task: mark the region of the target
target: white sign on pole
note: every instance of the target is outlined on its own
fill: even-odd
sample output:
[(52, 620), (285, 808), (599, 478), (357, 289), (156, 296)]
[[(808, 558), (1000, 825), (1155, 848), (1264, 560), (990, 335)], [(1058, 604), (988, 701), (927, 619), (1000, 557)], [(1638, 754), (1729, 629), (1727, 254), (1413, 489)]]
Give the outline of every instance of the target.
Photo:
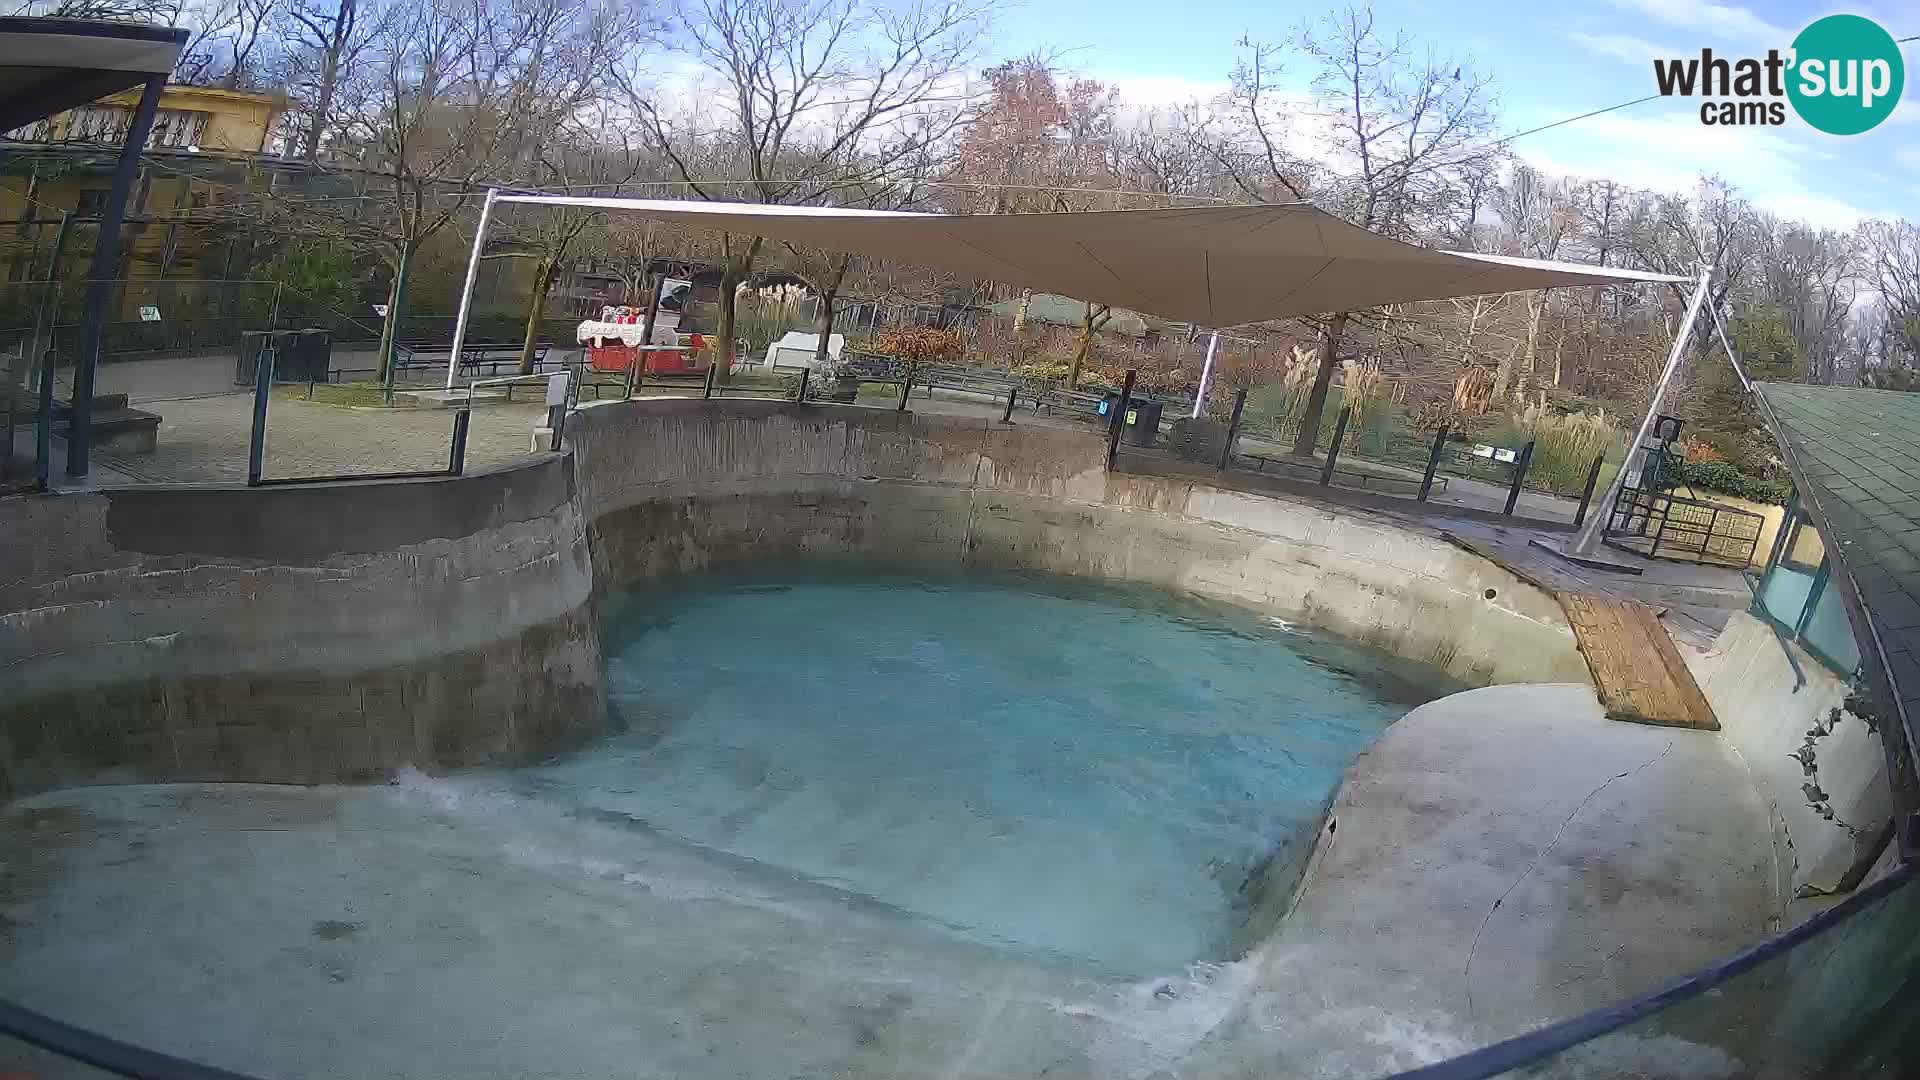
[(372, 304), (372, 309), (376, 315), (384, 319), (388, 315), (389, 305), (385, 304)]
[(139, 314), (142, 321), (147, 322), (155, 322), (162, 321), (161, 313), (158, 306), (147, 305), (139, 307)]

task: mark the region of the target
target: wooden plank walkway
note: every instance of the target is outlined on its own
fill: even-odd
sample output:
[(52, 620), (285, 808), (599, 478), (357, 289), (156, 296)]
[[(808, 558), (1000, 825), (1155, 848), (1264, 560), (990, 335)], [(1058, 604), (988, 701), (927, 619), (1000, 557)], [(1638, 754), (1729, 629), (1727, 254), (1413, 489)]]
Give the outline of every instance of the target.
[(1598, 696), (1608, 719), (1718, 731), (1720, 724), (1654, 609), (1639, 601), (1584, 593), (1557, 592), (1557, 596), (1575, 632), (1578, 645), (1592, 673)]

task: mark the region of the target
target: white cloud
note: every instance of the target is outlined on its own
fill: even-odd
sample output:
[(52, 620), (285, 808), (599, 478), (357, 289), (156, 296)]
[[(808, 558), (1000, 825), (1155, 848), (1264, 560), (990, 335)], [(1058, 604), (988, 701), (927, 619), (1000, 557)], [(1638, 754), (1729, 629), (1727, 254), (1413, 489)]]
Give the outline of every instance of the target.
[(1864, 219), (1885, 213), (1815, 189), (1815, 182), (1828, 179), (1832, 171), (1819, 164), (1832, 158), (1830, 151), (1776, 129), (1706, 127), (1690, 112), (1650, 118), (1610, 114), (1583, 121), (1578, 136), (1517, 148), (1521, 157), (1550, 174), (1609, 178), (1629, 186), (1676, 193), (1692, 193), (1702, 174), (1719, 174), (1762, 209), (1824, 227), (1849, 227)]
[(1647, 65), (1653, 58), (1685, 55), (1684, 51), (1630, 35), (1620, 34), (1590, 34), (1582, 32), (1572, 32), (1569, 37), (1592, 53), (1636, 65)]
[(1137, 73), (1138, 72), (1088, 72), (1084, 77), (1098, 80), (1119, 90), (1121, 99), (1129, 106), (1148, 107), (1185, 105), (1194, 102), (1207, 103), (1228, 91), (1229, 85), (1225, 79), (1191, 79), (1182, 77)]
[(1784, 47), (1791, 42), (1792, 32), (1769, 22), (1748, 8), (1704, 0), (1611, 0), (1615, 7), (1653, 20), (1664, 25), (1715, 36), (1724, 41), (1750, 42), (1765, 46)]

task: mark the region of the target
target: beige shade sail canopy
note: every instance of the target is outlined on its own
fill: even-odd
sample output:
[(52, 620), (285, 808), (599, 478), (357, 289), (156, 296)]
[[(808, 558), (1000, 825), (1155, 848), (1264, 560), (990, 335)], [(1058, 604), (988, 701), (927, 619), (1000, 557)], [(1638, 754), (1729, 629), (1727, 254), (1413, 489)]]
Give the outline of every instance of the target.
[(1352, 225), (1307, 204), (1217, 205), (1162, 209), (965, 216), (840, 208), (500, 193), (494, 202), (601, 207), (702, 229), (731, 232), (932, 268), (1216, 327), (1404, 302), (1557, 287), (1635, 282), (1690, 283), (1692, 279), (1637, 271), (1437, 250), (1407, 244)]

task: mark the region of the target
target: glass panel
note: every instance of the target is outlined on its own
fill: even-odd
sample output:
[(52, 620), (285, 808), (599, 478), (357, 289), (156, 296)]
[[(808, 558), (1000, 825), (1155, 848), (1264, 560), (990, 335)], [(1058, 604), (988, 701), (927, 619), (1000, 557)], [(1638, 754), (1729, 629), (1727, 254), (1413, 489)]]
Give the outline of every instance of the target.
[(1631, 1025), (1501, 1076), (1531, 1080), (1665, 1080), (1760, 1077), (1788, 1080), (1858, 1080), (1912, 1076), (1920, 1046), (1920, 1026), (1911, 1021), (1920, 1005), (1920, 986), (1909, 974), (1920, 961), (1920, 886), (1910, 882), (1889, 896), (1863, 908), (1835, 927), (1782, 952), (1717, 987)]
[(1783, 553), (1781, 561), (1810, 571), (1818, 567), (1825, 558), (1824, 542), (1818, 530), (1811, 524), (1802, 518), (1797, 520), (1787, 548)]
[(1846, 614), (1841, 592), (1842, 586), (1829, 578), (1816, 601), (1801, 635), (1802, 643), (1822, 661), (1844, 673), (1850, 673), (1859, 665), (1860, 655)]
[(1761, 585), (1757, 602), (1763, 613), (1790, 631), (1797, 626), (1805, 609), (1815, 575), (1813, 568), (1804, 570), (1793, 567), (1783, 561), (1769, 570)]

